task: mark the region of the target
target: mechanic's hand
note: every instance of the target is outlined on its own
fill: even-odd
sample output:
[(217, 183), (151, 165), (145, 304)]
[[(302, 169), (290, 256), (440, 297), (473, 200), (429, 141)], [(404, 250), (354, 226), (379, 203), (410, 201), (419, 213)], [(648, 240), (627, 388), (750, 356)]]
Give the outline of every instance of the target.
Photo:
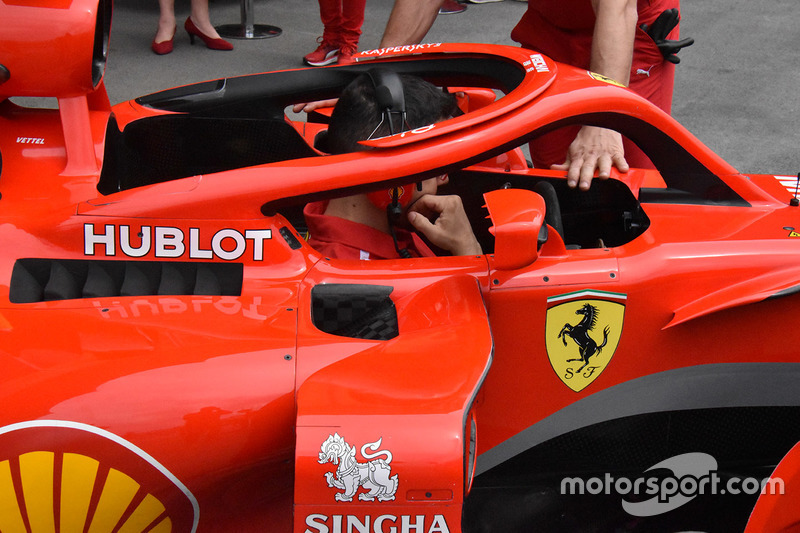
[(629, 165), (625, 159), (621, 134), (612, 130), (591, 126), (583, 126), (569, 148), (566, 161), (562, 164), (551, 165), (551, 170), (568, 170), (567, 179), (568, 185), (573, 188), (577, 186), (582, 190), (589, 190), (596, 168), (600, 179), (606, 179), (610, 177), (611, 167), (616, 166), (619, 171), (624, 173), (629, 170)]
[(293, 112), (298, 113), (302, 111), (309, 113), (317, 109), (321, 108), (330, 107), (334, 107), (338, 101), (338, 99), (331, 99), (327, 100), (323, 100), (311, 102), (303, 103), (298, 103), (293, 105)]
[(693, 38), (686, 38), (679, 40), (667, 40), (666, 37), (677, 25), (680, 19), (679, 12), (677, 8), (668, 9), (661, 13), (651, 26), (644, 24), (640, 26), (653, 40), (666, 60), (677, 65), (681, 59), (676, 55), (682, 48), (690, 46), (695, 43)]
[(456, 195), (439, 196), (426, 194), (413, 203), (408, 212), (408, 219), (411, 225), (422, 234), (434, 245), (455, 255), (482, 255), (482, 250), (472, 230), (460, 197)]

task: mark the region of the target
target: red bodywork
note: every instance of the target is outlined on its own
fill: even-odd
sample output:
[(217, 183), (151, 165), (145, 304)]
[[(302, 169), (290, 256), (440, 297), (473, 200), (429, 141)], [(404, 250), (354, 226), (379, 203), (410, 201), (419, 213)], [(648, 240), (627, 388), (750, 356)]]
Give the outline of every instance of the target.
[[(547, 477), (630, 470), (639, 473), (667, 457), (694, 452), (716, 456), (721, 471), (769, 472), (800, 438), (800, 350), (788, 335), (800, 285), (800, 216), (788, 177), (739, 174), (663, 112), (625, 89), (530, 51), (502, 46), (433, 44), (361, 53), (357, 66), (252, 75), (184, 87), (110, 106), (101, 81), (111, 6), (92, 0), (13, 2), (0, 2), (0, 155), (0, 520), (1, 531), (171, 531), (418, 532), (571, 530), (563, 512), (538, 514), (528, 495)], [(301, 209), (306, 201), (386, 187), (449, 171), (451, 193), (461, 194), (485, 255), (374, 261), (341, 261), (323, 257), (304, 242)], [(328, 157), (313, 147), (323, 123), (292, 122), (283, 112), (290, 103), (335, 96), (352, 77), (378, 63), (461, 91), (465, 115), (422, 129), (368, 142), (370, 151)], [(658, 170), (634, 169), (580, 192), (567, 189), (563, 172), (528, 168), (522, 149), (532, 136), (570, 122), (617, 128), (645, 148)], [(781, 464), (789, 500), (760, 501), (751, 528), (798, 523), (797, 507), (774, 503), (796, 501), (797, 451)], [(359, 305), (388, 320), (390, 333), (364, 334), (346, 318)], [(618, 496), (607, 520), (654, 532), (653, 522), (620, 514)], [(28, 108), (9, 100), (17, 96), (57, 97), (59, 109)], [(707, 414), (717, 427), (679, 438)], [(534, 190), (540, 181), (553, 186), (560, 208)], [(695, 511), (679, 527), (704, 527)], [(735, 517), (743, 528), (756, 496)], [(571, 500), (559, 499), (554, 508), (569, 509)], [(606, 457), (613, 446), (624, 458)]]

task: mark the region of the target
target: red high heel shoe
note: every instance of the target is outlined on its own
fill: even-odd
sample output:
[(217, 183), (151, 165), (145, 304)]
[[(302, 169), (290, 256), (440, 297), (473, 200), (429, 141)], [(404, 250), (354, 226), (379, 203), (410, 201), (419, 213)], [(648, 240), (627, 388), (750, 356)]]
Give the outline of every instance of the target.
[(191, 17), (188, 17), (184, 25), (185, 29), (189, 35), (191, 44), (193, 45), (195, 36), (201, 39), (208, 48), (215, 50), (222, 50), (224, 51), (233, 50), (233, 45), (229, 42), (220, 38), (212, 38), (206, 35), (197, 28), (191, 19)]
[(151, 48), (153, 52), (159, 55), (164, 55), (169, 53), (173, 51), (174, 35), (175, 37), (176, 29), (173, 32), (173, 36), (169, 40), (158, 42), (155, 41), (155, 37), (151, 44)]

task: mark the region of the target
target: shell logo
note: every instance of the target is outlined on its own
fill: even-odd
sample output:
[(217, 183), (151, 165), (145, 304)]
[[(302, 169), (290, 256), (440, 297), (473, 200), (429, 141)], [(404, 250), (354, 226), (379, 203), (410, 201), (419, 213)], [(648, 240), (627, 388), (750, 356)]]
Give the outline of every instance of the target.
[(199, 517), (197, 500), (180, 481), (153, 458), (131, 443), (107, 431), (88, 425), (65, 421), (40, 420), (20, 423), (0, 428), (0, 530), (4, 533), (46, 533), (58, 531), (62, 533), (145, 533), (195, 532)]

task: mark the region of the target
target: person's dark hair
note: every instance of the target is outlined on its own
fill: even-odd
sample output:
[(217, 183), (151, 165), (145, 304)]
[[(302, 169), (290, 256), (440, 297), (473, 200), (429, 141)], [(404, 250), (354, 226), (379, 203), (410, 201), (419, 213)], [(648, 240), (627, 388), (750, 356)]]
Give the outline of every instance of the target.
[[(389, 124), (385, 121), (381, 124), (383, 114), (376, 102), (375, 88), (369, 76), (365, 74), (356, 78), (343, 90), (331, 116), (326, 142), (328, 151), (333, 154), (341, 154), (365, 149), (358, 141), (390, 135)], [(400, 131), (418, 128), (449, 118), (457, 113), (457, 104), (454, 96), (415, 76), (401, 74), (406, 111), (406, 124), (400, 125)], [(395, 133), (401, 120), (394, 114)]]

